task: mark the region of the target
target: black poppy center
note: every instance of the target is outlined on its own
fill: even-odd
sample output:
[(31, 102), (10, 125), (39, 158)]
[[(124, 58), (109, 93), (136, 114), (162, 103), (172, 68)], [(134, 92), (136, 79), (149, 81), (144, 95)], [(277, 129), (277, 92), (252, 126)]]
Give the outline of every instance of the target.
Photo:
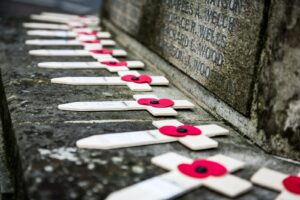
[(177, 132), (182, 133), (186, 133), (188, 130), (185, 128), (184, 128), (180, 127), (182, 128), (177, 128)]
[(139, 77), (134, 76), (130, 79), (133, 80), (139, 80)]
[(159, 101), (157, 100), (151, 100), (150, 103), (153, 104), (159, 104)]
[(115, 61), (111, 61), (108, 63), (112, 64), (116, 64), (118, 62)]
[(207, 168), (202, 166), (197, 166), (195, 169), (196, 172), (201, 173), (206, 173), (207, 172)]

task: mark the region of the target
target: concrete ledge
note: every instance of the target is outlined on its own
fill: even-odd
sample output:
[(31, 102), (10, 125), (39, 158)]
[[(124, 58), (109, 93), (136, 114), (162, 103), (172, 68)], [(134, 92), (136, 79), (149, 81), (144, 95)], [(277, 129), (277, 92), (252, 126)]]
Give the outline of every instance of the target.
[(15, 154), (16, 152), (14, 147), (15, 143), (14, 139), (14, 135), (11, 130), (11, 121), (7, 105), (5, 92), (3, 87), (1, 75), (1, 68), (0, 70), (0, 199), (8, 199), (12, 197), (14, 192), (14, 178), (16, 178), (11, 175), (15, 174), (15, 167), (17, 162), (14, 161), (18, 159), (16, 159)]

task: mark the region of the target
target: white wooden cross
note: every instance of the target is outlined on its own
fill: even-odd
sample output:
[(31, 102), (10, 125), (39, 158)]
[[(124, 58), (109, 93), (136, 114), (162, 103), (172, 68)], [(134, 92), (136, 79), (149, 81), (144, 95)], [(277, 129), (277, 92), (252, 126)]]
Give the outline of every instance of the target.
[[(174, 102), (172, 106), (162, 108), (154, 107), (154, 106), (159, 104), (159, 100), (163, 100), (158, 98), (154, 95), (133, 95), (135, 101), (103, 101), (81, 102), (76, 102), (58, 105), (59, 110), (76, 111), (119, 111), (142, 110), (146, 110), (154, 116), (176, 116), (177, 114), (176, 109), (192, 109), (195, 105), (187, 100), (170, 100)], [(143, 105), (138, 103), (138, 101), (145, 98), (149, 98), (154, 100), (150, 101), (151, 105)]]
[(116, 44), (114, 40), (104, 39), (98, 40), (100, 39), (84, 40), (75, 39), (69, 40), (61, 40), (51, 39), (47, 40), (41, 39), (35, 39), (31, 40), (26, 40), (25, 43), (26, 45), (45, 46), (87, 46), (89, 49), (101, 47), (100, 45), (105, 46), (115, 46), (115, 44)]
[[(158, 121), (153, 121), (153, 125), (159, 129), (152, 130), (146, 130), (142, 131), (128, 132), (108, 134), (96, 135), (88, 137), (81, 139), (76, 142), (77, 147), (81, 148), (96, 149), (112, 149), (130, 147), (146, 145), (155, 144), (174, 142), (178, 141), (184, 145), (192, 150), (198, 150), (209, 149), (218, 147), (218, 142), (209, 138), (217, 136), (227, 135), (229, 131), (215, 124), (194, 126), (199, 130), (200, 130), (199, 135), (190, 135), (196, 133), (189, 133), (190, 130), (184, 127), (182, 123), (176, 120), (162, 120)], [(174, 134), (182, 133), (182, 137), (167, 135), (163, 132), (163, 128), (168, 128), (169, 126), (174, 127)]]
[[(40, 16), (41, 15), (48, 16), (56, 16), (62, 18), (66, 18), (71, 19), (69, 18), (73, 19), (71, 18), (76, 18), (80, 17), (80, 15), (70, 14), (64, 13), (48, 12), (41, 12)], [(93, 16), (92, 15), (88, 16), (85, 17), (88, 17), (94, 18), (97, 16)]]
[[(27, 34), (31, 36), (51, 37), (69, 38), (73, 38), (78, 36), (78, 34), (77, 33), (73, 31), (55, 30), (29, 30), (31, 31), (27, 31)], [(111, 36), (112, 35), (108, 32), (97, 32), (97, 34), (95, 36), (99, 38), (110, 38)], [(95, 37), (89, 38), (91, 37), (87, 38), (85, 39), (92, 39)]]
[(50, 12), (41, 12), (40, 15), (44, 15), (55, 16), (63, 18), (72, 18), (79, 17), (79, 15), (70, 14), (64, 13)]
[[(300, 193), (297, 194), (289, 191), (284, 187), (283, 181), (288, 179), (289, 175), (276, 171), (266, 168), (262, 168), (254, 174), (251, 178), (251, 180), (253, 183), (263, 187), (268, 188), (275, 191), (281, 192), (281, 194), (275, 199), (278, 200), (299, 200), (300, 198)], [(298, 188), (299, 193), (300, 191), (300, 172), (298, 175), (298, 183), (294, 187)]]
[(38, 49), (36, 50), (30, 50), (29, 53), (30, 55), (39, 56), (75, 56), (84, 57), (91, 56), (96, 59), (103, 58), (107, 58), (113, 56), (118, 56), (122, 57), (127, 55), (127, 53), (125, 50), (119, 49), (108, 50), (104, 49), (94, 49), (94, 50), (99, 52), (94, 52), (92, 48), (92, 50), (86, 49), (50, 49), (52, 50), (46, 49)]
[[(244, 163), (235, 159), (222, 155), (216, 155), (203, 160), (205, 161), (211, 161), (225, 167), (227, 171), (225, 174), (218, 176), (210, 176), (203, 178), (196, 178), (185, 174), (179, 170), (179, 165), (184, 164), (192, 164), (193, 160), (187, 157), (171, 152), (152, 158), (151, 162), (155, 165), (171, 172), (166, 173), (143, 181), (110, 194), (105, 200), (135, 199), (152, 200), (161, 200), (172, 199), (199, 187), (204, 186), (219, 193), (232, 198), (247, 192), (252, 188), (252, 184), (249, 182), (236, 176), (229, 174), (243, 168), (244, 168)], [(194, 173), (202, 174), (209, 173), (211, 169), (200, 165), (201, 166), (190, 166)], [(199, 199), (201, 199), (200, 195)]]
[(129, 87), (132, 91), (140, 91), (138, 92), (147, 91), (152, 91), (151, 85), (152, 86), (165, 86), (169, 84), (169, 82), (165, 77), (161, 76), (155, 76), (141, 75), (136, 71), (119, 71), (118, 73), (119, 77), (65, 77), (55, 78), (51, 79), (51, 83), (65, 84), (72, 85), (117, 85), (115, 86), (121, 85), (125, 85)]
[(42, 68), (59, 69), (105, 69), (109, 71), (110, 72), (127, 71), (130, 69), (141, 69), (145, 66), (143, 62), (139, 61), (120, 61), (115, 58), (111, 56), (107, 57), (98, 59), (98, 62), (44, 62), (38, 63), (38, 67)]
[(76, 16), (77, 17), (72, 16), (68, 17), (64, 17), (61, 15), (53, 15), (45, 13), (39, 15), (35, 14), (30, 15), (30, 18), (33, 20), (43, 21), (50, 22), (64, 23), (69, 24), (74, 22), (75, 23), (80, 23), (85, 24), (91, 26), (96, 26), (98, 25), (100, 20), (95, 16), (82, 16), (84, 17)]
[(41, 12), (40, 15), (47, 16), (55, 16), (61, 18), (67, 18), (67, 19), (80, 17), (80, 15), (70, 14), (64, 13), (48, 12)]
[(33, 22), (29, 22), (27, 23), (23, 23), (23, 27), (25, 28), (36, 29), (45, 29), (62, 30), (69, 30), (70, 28), (70, 26), (63, 24), (47, 23), (39, 23)]
[[(25, 22), (27, 23), (23, 23), (23, 27), (26, 28), (33, 29), (37, 29), (42, 30), (40, 29), (53, 30), (57, 30), (72, 31), (77, 33), (80, 32), (86, 32), (99, 31), (102, 29), (99, 27), (86, 27), (85, 25), (76, 23), (76, 24), (71, 24), (69, 25), (52, 23), (48, 23), (30, 22)], [(76, 25), (78, 26), (76, 29)], [(73, 26), (75, 25), (75, 27)]]

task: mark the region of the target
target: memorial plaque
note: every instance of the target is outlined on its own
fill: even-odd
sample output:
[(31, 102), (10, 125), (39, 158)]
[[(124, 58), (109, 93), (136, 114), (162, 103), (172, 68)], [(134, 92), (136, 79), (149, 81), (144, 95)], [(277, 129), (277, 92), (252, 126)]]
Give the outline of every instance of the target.
[(221, 99), (237, 110), (245, 115), (249, 115), (252, 96), (253, 82), (256, 78), (255, 71), (260, 53), (260, 47), (263, 37), (260, 37), (263, 20), (264, 6), (264, 2), (256, 0), (252, 1), (248, 0), (159, 0), (143, 0), (139, 1), (129, 0), (106, 0), (103, 12), (104, 17), (157, 53), (169, 62), (198, 82)]

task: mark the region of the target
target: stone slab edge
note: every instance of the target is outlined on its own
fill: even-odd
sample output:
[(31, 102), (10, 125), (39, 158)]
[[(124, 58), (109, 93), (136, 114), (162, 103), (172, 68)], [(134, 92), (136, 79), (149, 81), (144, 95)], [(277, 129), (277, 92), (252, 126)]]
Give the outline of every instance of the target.
[(13, 131), (12, 125), (4, 88), (2, 80), (1, 69), (0, 71), (0, 200), (12, 200), (17, 199), (18, 196), (22, 197), (23, 191), (16, 191), (15, 188), (22, 188), (18, 186), (23, 185), (23, 178), (21, 181), (19, 177), (24, 177), (20, 174), (21, 172), (20, 168), (21, 166), (19, 160), (18, 152), (16, 142)]

